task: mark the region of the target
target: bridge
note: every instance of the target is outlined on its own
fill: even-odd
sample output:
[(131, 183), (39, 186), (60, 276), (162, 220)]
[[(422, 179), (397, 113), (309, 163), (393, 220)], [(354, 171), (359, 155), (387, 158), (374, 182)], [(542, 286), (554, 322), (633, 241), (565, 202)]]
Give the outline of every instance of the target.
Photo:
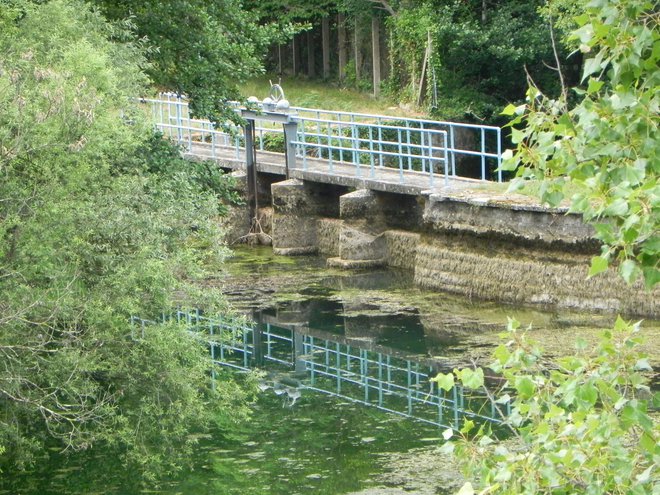
[[(242, 108), (235, 104), (236, 110), (247, 121), (244, 130), (229, 122), (217, 129), (209, 120), (191, 118), (188, 102), (178, 94), (162, 93), (158, 99), (141, 99), (151, 107), (152, 117), (158, 129), (184, 147), (186, 156), (214, 160), (228, 168), (243, 169), (254, 161), (258, 171), (282, 175), (291, 178), (412, 194), (448, 187), (456, 188), (474, 186), (476, 177), (479, 181), (493, 180), (501, 183), (502, 137), (500, 128), (492, 126), (315, 109), (301, 107), (269, 108), (262, 103)], [(253, 147), (257, 154), (245, 152)]]
[(330, 266), (341, 268), (366, 268), (385, 265), (412, 271), (416, 285), (429, 289), (452, 292), (475, 298), (554, 309), (565, 308), (656, 318), (660, 317), (660, 289), (648, 294), (640, 283), (630, 289), (613, 271), (591, 278), (587, 277), (591, 257), (601, 253), (592, 228), (565, 207), (549, 208), (530, 196), (506, 193), (502, 171), (502, 130), (492, 126), (373, 115), (288, 106), (281, 100), (254, 101), (234, 108), (246, 122), (242, 128), (229, 122), (217, 129), (210, 121), (192, 118), (186, 99), (172, 94), (162, 94), (157, 98), (140, 100), (149, 108), (156, 128), (181, 146), (185, 156), (192, 160), (212, 160), (235, 175), (250, 211), (236, 210), (228, 223), (228, 241), (247, 238), (272, 243), (276, 255), (319, 254), (326, 256)]

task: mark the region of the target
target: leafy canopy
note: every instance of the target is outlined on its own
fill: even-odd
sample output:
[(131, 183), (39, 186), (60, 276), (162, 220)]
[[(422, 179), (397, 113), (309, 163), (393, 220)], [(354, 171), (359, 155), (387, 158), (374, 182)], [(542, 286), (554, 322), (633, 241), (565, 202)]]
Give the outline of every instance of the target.
[(156, 0), (92, 0), (110, 20), (120, 21), (130, 19), (136, 33), (150, 48), (147, 57), (149, 64), (145, 69), (156, 86), (164, 90), (185, 94), (191, 99), (191, 109), (195, 115), (206, 117), (216, 122), (223, 122), (228, 118), (235, 118), (235, 113), (224, 104), (228, 101), (241, 99), (237, 84), (262, 72), (262, 61), (269, 43), (287, 31), (288, 26), (260, 25), (256, 13), (243, 8), (241, 0), (175, 0), (164, 2)]
[[(646, 373), (651, 371), (647, 357), (639, 349), (641, 342), (639, 323), (631, 325), (618, 318), (613, 330), (603, 332), (596, 348), (592, 349), (585, 341), (577, 340), (575, 355), (553, 360), (545, 356), (540, 346), (520, 330), (517, 321), (510, 319), (508, 333), (503, 335), (507, 342), (494, 351), (490, 369), (502, 378), (496, 407), (502, 410), (509, 404), (512, 412), (505, 420), (512, 437), (506, 441), (498, 441), (487, 427), (476, 428), (472, 420), (465, 420), (459, 441), (445, 444), (444, 451), (455, 452), (470, 479), (478, 480), (479, 492), (468, 482), (461, 491), (460, 495), (487, 494), (517, 495), (620, 494), (657, 494), (658, 462), (660, 458), (660, 431), (649, 415), (649, 409), (660, 405), (658, 393), (651, 395)], [(459, 370), (435, 378), (441, 388), (450, 389), (456, 381), (469, 388), (491, 388), (484, 381), (484, 371), (478, 368)], [(450, 430), (443, 435), (449, 440), (455, 434)]]

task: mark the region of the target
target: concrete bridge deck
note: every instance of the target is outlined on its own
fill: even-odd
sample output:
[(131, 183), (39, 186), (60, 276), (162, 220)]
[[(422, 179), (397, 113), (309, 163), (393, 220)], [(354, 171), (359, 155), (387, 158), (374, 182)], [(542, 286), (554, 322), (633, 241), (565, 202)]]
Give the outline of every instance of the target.
[[(446, 181), (443, 174), (436, 174), (431, 186), (428, 174), (405, 170), (401, 171), (393, 168), (364, 165), (357, 167), (352, 163), (332, 161), (332, 173), (328, 159), (307, 158), (304, 169), (301, 159), (297, 167), (287, 170), (285, 154), (273, 152), (257, 150), (255, 166), (258, 172), (282, 176), (302, 180), (391, 193), (416, 196), (420, 195), (460, 202), (473, 205), (558, 213), (566, 213), (568, 207), (551, 208), (540, 203), (536, 198), (520, 194), (506, 192), (506, 187), (476, 179), (461, 177), (448, 177)], [(195, 160), (213, 160), (222, 168), (240, 171), (247, 171), (245, 148), (238, 150), (234, 147), (212, 146), (207, 143), (193, 142), (184, 153), (187, 158)]]

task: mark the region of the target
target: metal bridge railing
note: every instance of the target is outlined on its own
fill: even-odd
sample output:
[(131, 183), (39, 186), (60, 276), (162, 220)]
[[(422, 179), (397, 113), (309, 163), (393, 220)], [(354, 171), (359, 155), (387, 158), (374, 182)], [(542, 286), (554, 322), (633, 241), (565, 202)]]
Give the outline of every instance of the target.
[[(486, 394), (456, 386), (446, 393), (430, 380), (438, 371), (428, 364), (368, 349), (349, 343), (270, 325), (260, 326), (206, 318), (198, 312), (177, 312), (171, 317), (208, 341), (212, 361), (217, 365), (243, 370), (258, 368), (277, 371), (281, 373), (296, 372), (296, 377), (303, 377), (296, 392), (310, 390), (379, 409), (390, 413), (443, 427), (459, 430), (466, 417), (478, 423), (502, 424), (510, 412), (510, 403), (498, 405)], [(143, 338), (148, 321), (138, 318), (132, 318), (134, 338), (139, 332)]]
[[(378, 168), (399, 169), (401, 182), (405, 182), (404, 172), (416, 171), (429, 176), (429, 183), (433, 185), (434, 175), (441, 173), (445, 178), (461, 176), (458, 163), (462, 157), (472, 157), (480, 162), (480, 179), (502, 181), (501, 163), (502, 159), (500, 127), (440, 121), (392, 117), (377, 115), (294, 107), (289, 110), (299, 126), (295, 142), (298, 156), (306, 168), (309, 158), (325, 159), (328, 163), (327, 173), (334, 174), (333, 163), (347, 163), (355, 165), (355, 176), (362, 177), (363, 167), (368, 167), (373, 178)], [(158, 98), (144, 98), (139, 100), (150, 106), (152, 117), (157, 128), (187, 149), (188, 153), (206, 158), (216, 158), (221, 150), (234, 149), (233, 155), (238, 160), (245, 156), (244, 143), (240, 128), (228, 121), (222, 129), (216, 129), (210, 121), (192, 118), (185, 98), (169, 93), (161, 93)], [(284, 151), (283, 129), (278, 124), (261, 120), (255, 123), (256, 139), (260, 151)]]
[(302, 117), (297, 116), (298, 126), (297, 139), (291, 143), (300, 149), (298, 155), (302, 157), (303, 169), (307, 170), (307, 159), (310, 155), (326, 161), (328, 165), (328, 173), (334, 173), (334, 163), (352, 163), (355, 167), (357, 176), (363, 176), (362, 168), (368, 168), (370, 178), (376, 178), (376, 169), (398, 169), (400, 182), (405, 182), (404, 171), (428, 174), (430, 186), (434, 186), (434, 177), (440, 171), (446, 178), (450, 176), (446, 131), (430, 129), (413, 129), (400, 125), (359, 122), (344, 124), (335, 120)]
[(314, 119), (329, 120), (339, 127), (350, 127), (364, 123), (372, 123), (377, 126), (386, 125), (395, 125), (404, 128), (399, 140), (404, 149), (414, 144), (417, 136), (425, 131), (432, 130), (444, 131), (447, 136), (447, 157), (449, 161), (449, 172), (451, 176), (460, 176), (456, 165), (460, 157), (476, 157), (480, 163), (480, 178), (485, 181), (494, 176), (499, 183), (503, 180), (499, 169), (502, 163), (501, 128), (494, 126), (411, 118), (403, 118), (373, 114), (325, 110), (302, 107), (291, 107), (291, 111), (296, 111), (301, 119), (313, 121)]

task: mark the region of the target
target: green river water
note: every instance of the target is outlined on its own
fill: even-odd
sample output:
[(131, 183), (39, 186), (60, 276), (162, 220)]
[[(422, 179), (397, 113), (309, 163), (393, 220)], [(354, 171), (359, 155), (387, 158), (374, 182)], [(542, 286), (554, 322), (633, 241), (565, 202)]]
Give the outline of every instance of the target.
[[(194, 467), (154, 488), (144, 489), (139, 480), (101, 452), (64, 456), (55, 451), (37, 463), (31, 472), (1, 474), (0, 494), (129, 494), (136, 493), (187, 494), (398, 494), (406, 493), (427, 494), (449, 493), (461, 481), (437, 451), (441, 441), (439, 428), (346, 401), (305, 391), (294, 404), (266, 389), (256, 403), (252, 420), (226, 435), (210, 435), (202, 439), (193, 461)], [(577, 332), (595, 340), (598, 329), (610, 326), (614, 317), (537, 311), (510, 307), (415, 289), (409, 274), (390, 270), (355, 272), (325, 269), (324, 260), (314, 257), (278, 257), (268, 248), (238, 248), (219, 276), (208, 284), (222, 286), (232, 307), (256, 320), (312, 328), (387, 349), (399, 356), (434, 360), (453, 366), (484, 359), (496, 344), (510, 314), (525, 324), (533, 325), (532, 330), (552, 355), (571, 351), (568, 344)], [(660, 326), (655, 322), (646, 323), (650, 356), (659, 356)]]

